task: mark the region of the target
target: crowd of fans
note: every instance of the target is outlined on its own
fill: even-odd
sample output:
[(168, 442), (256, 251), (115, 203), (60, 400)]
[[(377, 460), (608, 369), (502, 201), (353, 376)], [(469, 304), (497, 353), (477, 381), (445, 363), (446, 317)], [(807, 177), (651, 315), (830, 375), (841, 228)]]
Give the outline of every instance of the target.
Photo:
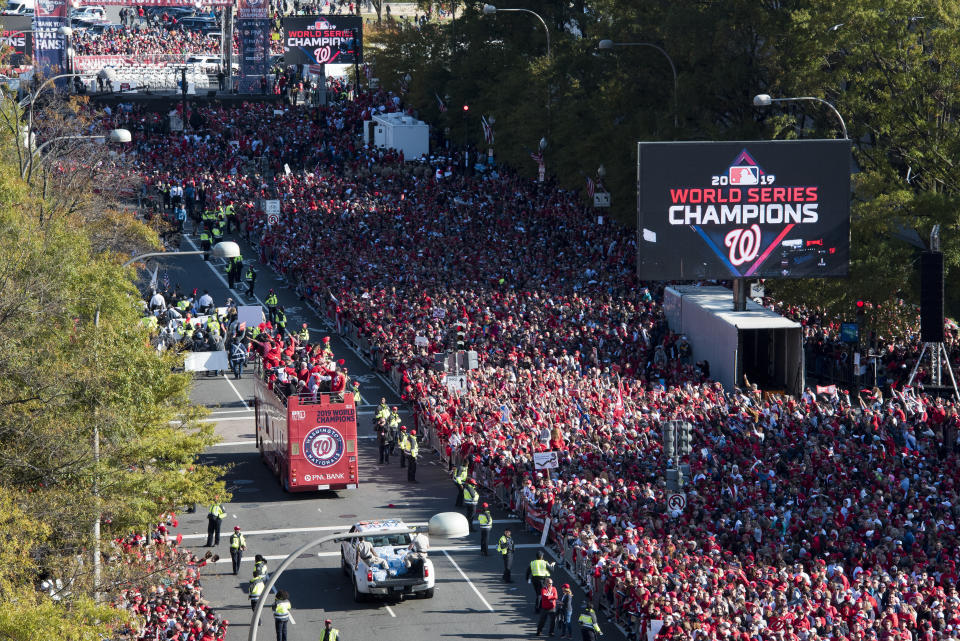
[[(635, 280), (633, 233), (612, 224), (597, 225), (574, 194), (501, 170), (477, 172), (447, 155), (408, 163), (396, 152), (368, 148), (358, 141), (359, 125), (374, 110), (399, 109), (392, 97), (381, 91), (316, 109), (273, 112), (273, 106), (250, 104), (239, 110), (206, 109), (203, 130), (186, 135), (165, 135), (135, 110), (111, 115), (105, 125), (139, 130), (128, 161), (143, 174), (151, 191), (173, 183), (195, 185), (210, 202), (235, 202), (243, 233), (257, 244), (261, 257), (343, 326), (355, 327), (380, 370), (392, 373), (416, 411), (419, 433), (435, 434), (443, 454), (471, 463), (471, 473), (490, 480), (487, 490), (511, 496), (516, 509), (536, 509), (552, 515), (559, 540), (588, 571), (594, 599), (610, 605), (621, 621), (663, 622), (659, 638), (775, 641), (960, 639), (957, 561), (960, 490), (957, 438), (960, 421), (955, 404), (903, 389), (771, 397), (751, 388), (727, 391), (709, 380), (709, 370), (665, 324), (660, 288)], [(669, 511), (665, 504), (662, 424), (676, 417), (695, 425), (685, 511)], [(452, 395), (433, 366), (433, 353), (448, 350), (454, 323), (465, 323), (467, 343), (480, 354), (480, 367), (470, 372), (467, 393)], [(562, 465), (547, 479), (533, 470), (532, 453), (559, 450)], [(269, 227), (257, 201), (268, 197), (282, 200), (281, 223)], [(836, 340), (828, 321), (811, 321), (825, 340)], [(900, 357), (895, 343), (886, 348), (893, 363)]]
[[(118, 25), (104, 29), (98, 33), (91, 30), (76, 30), (71, 43), (78, 55), (116, 55), (131, 56), (209, 54), (216, 55), (220, 53), (221, 46), (220, 37), (211, 37), (200, 31), (178, 29), (169, 29), (162, 26), (151, 26), (141, 25), (135, 28), (129, 28)], [(235, 38), (234, 53), (239, 49)]]
[(220, 617), (203, 597), (200, 571), (211, 559), (196, 556), (179, 546), (167, 533), (171, 522), (161, 522), (150, 536), (134, 535), (113, 542), (117, 548), (116, 561), (127, 563), (132, 574), (160, 578), (148, 588), (130, 588), (122, 591), (114, 606), (127, 611), (131, 617), (131, 623), (115, 630), (111, 638), (117, 641), (154, 641), (158, 639), (179, 639), (183, 641), (220, 641), (226, 637), (229, 621)]

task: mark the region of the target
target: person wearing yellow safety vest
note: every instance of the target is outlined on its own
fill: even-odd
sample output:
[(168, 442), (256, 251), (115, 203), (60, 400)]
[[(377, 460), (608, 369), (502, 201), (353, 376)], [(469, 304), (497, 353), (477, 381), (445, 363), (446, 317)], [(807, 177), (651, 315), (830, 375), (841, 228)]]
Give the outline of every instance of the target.
[(473, 532), (473, 520), (479, 500), (479, 492), (476, 487), (476, 481), (472, 478), (468, 478), (465, 483), (463, 489), (463, 494), (464, 512), (469, 524), (469, 531)]
[(249, 583), (248, 595), (250, 600), (252, 610), (256, 610), (256, 605), (265, 588), (265, 576), (255, 571), (253, 576)]
[(583, 611), (580, 615), (578, 621), (581, 628), (582, 641), (594, 641), (597, 635), (603, 635), (598, 622), (598, 618), (595, 611), (589, 604), (585, 604)]
[(210, 232), (205, 228), (200, 234), (200, 242), (201, 250), (205, 252), (210, 251), (211, 247), (211, 237)]
[(529, 583), (532, 583), (534, 589), (535, 607), (535, 612), (539, 612), (540, 607), (539, 602), (544, 580), (550, 577), (550, 570), (557, 564), (544, 561), (544, 551), (538, 551), (535, 560), (531, 561), (526, 573), (526, 577)]
[(247, 285), (247, 296), (252, 297), (254, 296), (255, 283), (256, 279), (256, 272), (252, 266), (248, 266), (244, 277)]
[(351, 392), (354, 398), (354, 404), (358, 406), (363, 404), (363, 399), (360, 393), (358, 381), (352, 381), (351, 386)]
[(399, 432), (398, 441), (400, 452), (400, 467), (402, 468), (406, 467), (406, 454), (408, 450), (408, 443), (406, 431), (406, 426), (399, 426)]
[(305, 344), (309, 342), (310, 335), (307, 323), (303, 323), (301, 329), (297, 334), (297, 338), (301, 343)]
[(230, 550), (233, 570), (233, 574), (237, 575), (241, 564), (243, 553), (246, 548), (245, 536), (241, 533), (240, 526), (235, 526), (234, 531), (230, 538)]
[(268, 320), (272, 323), (275, 321), (278, 302), (277, 296), (273, 289), (270, 289), (266, 298), (265, 303), (268, 309)]
[(213, 229), (211, 231), (211, 241), (214, 245), (222, 241), (223, 235), (223, 231), (222, 227), (218, 225), (214, 225)]
[(489, 510), (489, 506), (485, 501), (481, 506), (481, 511), (477, 518), (480, 530), (480, 543), (481, 555), (485, 556), (489, 556), (488, 545), (489, 535), (493, 525), (493, 521), (492, 516)]
[(385, 398), (381, 398), (380, 404), (379, 404), (375, 413), (375, 421), (383, 421), (385, 425), (390, 415), (390, 410)]
[(324, 631), (321, 635), (319, 641), (342, 641), (342, 638), (338, 629), (332, 627), (332, 621), (326, 618)]
[(455, 505), (458, 507), (463, 507), (463, 485), (469, 475), (469, 465), (465, 462), (461, 462), (456, 471), (453, 478), (457, 489), (457, 492)]
[(219, 497), (215, 497), (214, 503), (211, 504), (208, 515), (208, 526), (206, 547), (211, 547), (219, 545), (220, 535), (220, 531), (222, 520), (226, 513), (219, 501)]
[(502, 556), (504, 568), (503, 577), (503, 581), (507, 583), (512, 583), (511, 571), (514, 553), (514, 542), (511, 536), (511, 530), (506, 529), (500, 538), (497, 545), (497, 550)]
[(419, 447), (416, 430), (411, 430), (407, 438), (407, 446), (408, 466), (407, 481), (413, 483), (417, 483), (416, 477), (417, 461), (419, 451)]
[(287, 626), (290, 619), (292, 606), (289, 600), (289, 593), (285, 590), (281, 590), (277, 593), (275, 602), (272, 607), (274, 616), (277, 641), (287, 641)]

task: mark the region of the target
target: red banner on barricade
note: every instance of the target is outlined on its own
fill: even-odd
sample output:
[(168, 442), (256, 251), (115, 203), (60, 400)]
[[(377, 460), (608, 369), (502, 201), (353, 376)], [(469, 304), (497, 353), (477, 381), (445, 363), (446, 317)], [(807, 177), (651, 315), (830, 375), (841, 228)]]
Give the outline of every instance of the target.
[[(96, 4), (100, 6), (123, 6), (134, 7), (138, 6), (151, 7), (184, 6), (189, 7), (195, 7), (197, 3), (193, 0), (100, 0)], [(201, 6), (232, 6), (235, 2), (232, 0), (201, 0)]]

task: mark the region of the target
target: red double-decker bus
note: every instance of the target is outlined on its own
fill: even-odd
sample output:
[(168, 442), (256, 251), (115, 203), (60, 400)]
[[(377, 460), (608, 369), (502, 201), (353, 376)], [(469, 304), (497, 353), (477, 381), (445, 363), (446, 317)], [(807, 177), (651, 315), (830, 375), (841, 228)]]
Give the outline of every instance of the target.
[(257, 445), (262, 459), (280, 480), (284, 490), (292, 492), (351, 489), (358, 488), (358, 465), (356, 409), (353, 394), (303, 394), (286, 396), (278, 390), (272, 390), (257, 376), (255, 383), (255, 405)]

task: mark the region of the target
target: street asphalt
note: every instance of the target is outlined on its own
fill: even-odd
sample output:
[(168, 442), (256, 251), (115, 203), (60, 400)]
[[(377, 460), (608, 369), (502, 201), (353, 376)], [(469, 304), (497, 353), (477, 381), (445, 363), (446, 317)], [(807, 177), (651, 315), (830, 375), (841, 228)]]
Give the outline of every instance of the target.
[[(399, 406), (399, 398), (384, 379), (344, 342), (269, 268), (256, 263), (256, 252), (237, 238), (227, 238), (240, 242), (246, 265), (252, 261), (258, 274), (255, 292), (260, 303), (270, 287), (275, 289), (293, 328), (307, 322), (314, 342), (329, 334), (336, 357), (345, 359), (352, 377), (360, 381), (364, 405), (359, 406), (360, 487), (352, 491), (286, 494), (261, 460), (255, 446), (252, 375), (249, 371), (243, 377), (195, 375), (194, 402), (209, 408), (221, 441), (204, 453), (203, 463), (230, 466), (225, 478), (234, 500), (226, 504), (220, 544), (213, 550), (221, 559), (201, 571), (205, 597), (230, 624), (227, 641), (247, 639), (252, 614), (246, 592), (255, 554), (263, 554), (275, 570), (286, 556), (310, 540), (342, 530), (363, 519), (396, 518), (409, 523), (424, 523), (434, 513), (454, 510), (454, 484), (436, 454), (422, 450), (417, 484), (409, 484), (396, 456), (389, 465), (378, 465), (372, 414), (381, 397)], [(434, 599), (417, 598), (398, 602), (354, 603), (351, 582), (341, 573), (338, 543), (328, 543), (303, 555), (279, 578), (277, 586), (290, 592), (295, 624), (289, 627), (289, 641), (317, 641), (326, 618), (332, 619), (346, 641), (381, 639), (397, 641), (500, 639), (531, 638), (535, 631), (532, 588), (524, 580), (525, 569), (536, 553), (539, 537), (525, 531), (515, 516), (495, 510), (490, 557), (480, 556), (478, 533), (457, 542), (430, 542), (437, 578)], [(222, 261), (203, 262), (199, 255), (162, 260), (159, 275), (183, 290), (207, 289), (220, 306), (229, 297), (244, 304), (255, 303), (239, 290), (228, 290)], [(197, 512), (181, 514), (173, 534), (183, 534), (183, 545), (205, 554), (207, 506), (197, 506)], [(514, 584), (501, 581), (502, 565), (494, 545), (505, 527), (511, 527), (518, 547), (513, 569)], [(238, 577), (232, 575), (228, 540), (236, 524), (244, 531), (248, 545)], [(574, 588), (575, 603), (574, 624), (584, 595), (567, 571), (558, 567), (553, 572), (557, 586), (568, 581)], [(274, 640), (272, 614), (266, 608), (257, 638)], [(606, 638), (617, 640), (625, 638), (612, 624), (605, 624)], [(195, 250), (196, 239), (186, 234), (180, 250)], [(409, 419), (409, 411), (401, 405), (401, 417)]]

